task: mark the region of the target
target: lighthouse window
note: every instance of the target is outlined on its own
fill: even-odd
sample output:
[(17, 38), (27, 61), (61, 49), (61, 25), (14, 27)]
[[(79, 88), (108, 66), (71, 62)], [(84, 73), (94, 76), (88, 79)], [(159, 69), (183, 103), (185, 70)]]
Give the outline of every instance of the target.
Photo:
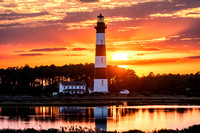
[(103, 85), (103, 79), (102, 81), (102, 87)]
[(103, 56), (101, 59), (101, 63), (103, 63)]

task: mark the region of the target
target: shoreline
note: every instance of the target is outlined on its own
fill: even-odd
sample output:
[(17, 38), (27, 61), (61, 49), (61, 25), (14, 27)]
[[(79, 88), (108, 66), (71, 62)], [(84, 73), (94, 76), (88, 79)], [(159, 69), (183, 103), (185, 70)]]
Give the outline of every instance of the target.
[(58, 97), (54, 96), (50, 97), (42, 96), (42, 97), (22, 96), (13, 96), (15, 97), (9, 96), (1, 96), (0, 99), (0, 106), (102, 106), (121, 105), (153, 105), (158, 104), (156, 105), (167, 104), (183, 104), (196, 105), (200, 104), (200, 97), (177, 97), (173, 96), (155, 97), (144, 97), (116, 96), (81, 96), (83, 97), (77, 96), (66, 96)]
[[(85, 132), (96, 133), (94, 132), (103, 133), (118, 133), (118, 131), (103, 131), (97, 128), (95, 129), (84, 127), (77, 127), (73, 126), (66, 129), (67, 128), (62, 127), (62, 129), (56, 129), (52, 128), (48, 129), (43, 129), (37, 130), (33, 128), (21, 129), (0, 129), (0, 132), (3, 133), (8, 133), (6, 132), (12, 133), (10, 132), (15, 133), (47, 133), (78, 133), (83, 132), (81, 133)], [(149, 132), (136, 129), (127, 131), (122, 131), (122, 133), (199, 133), (200, 131), (200, 125), (193, 125), (186, 128), (180, 129), (156, 129)]]

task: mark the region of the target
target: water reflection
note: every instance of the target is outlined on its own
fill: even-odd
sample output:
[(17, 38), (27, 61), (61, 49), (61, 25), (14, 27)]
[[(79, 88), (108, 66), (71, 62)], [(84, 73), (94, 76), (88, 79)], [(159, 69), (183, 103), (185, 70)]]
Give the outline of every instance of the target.
[(95, 126), (96, 127), (105, 131), (107, 130), (107, 123), (108, 111), (108, 107), (95, 107), (94, 110)]
[(93, 128), (97, 127), (103, 130), (114, 131), (114, 130), (121, 131), (125, 131), (133, 129), (137, 129), (145, 131), (151, 131), (154, 129), (159, 129), (163, 128), (174, 129), (178, 128), (179, 129), (186, 128), (195, 124), (200, 124), (200, 106), (159, 106), (123, 106), (85, 107), (31, 107), (0, 107), (0, 128), (11, 128), (20, 129), (27, 128), (44, 129), (55, 128), (60, 129), (60, 127), (78, 126), (85, 127)]

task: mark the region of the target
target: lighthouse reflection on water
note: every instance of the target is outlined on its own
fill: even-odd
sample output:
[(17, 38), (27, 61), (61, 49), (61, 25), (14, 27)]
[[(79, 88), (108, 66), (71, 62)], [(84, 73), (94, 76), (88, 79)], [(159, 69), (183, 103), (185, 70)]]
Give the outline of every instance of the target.
[(108, 107), (95, 107), (94, 110), (95, 126), (96, 127), (105, 131), (107, 130), (107, 121), (108, 111)]
[[(90, 122), (91, 120), (90, 118), (93, 117), (95, 122), (95, 128), (97, 128), (101, 130), (106, 131), (107, 129), (107, 123), (108, 111), (108, 107), (106, 106), (102, 106), (104, 107), (96, 107), (92, 108), (94, 107), (88, 109), (88, 106), (87, 108), (81, 107), (59, 107), (59, 111), (61, 116), (63, 115), (64, 116), (69, 116), (69, 115), (71, 116), (73, 120), (77, 120), (79, 119), (80, 121), (82, 116), (83, 118), (83, 114), (86, 114), (85, 118), (87, 123), (89, 124), (89, 120)], [(78, 117), (76, 118), (72, 117), (74, 116)], [(87, 126), (92, 126), (90, 125), (86, 125)], [(88, 117), (89, 119), (87, 120)]]

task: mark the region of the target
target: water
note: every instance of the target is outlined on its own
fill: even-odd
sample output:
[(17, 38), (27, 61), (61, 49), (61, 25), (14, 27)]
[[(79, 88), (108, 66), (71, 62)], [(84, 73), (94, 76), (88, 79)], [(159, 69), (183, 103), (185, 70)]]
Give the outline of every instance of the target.
[(15, 129), (33, 128), (38, 129), (47, 129), (52, 128), (61, 129), (60, 127), (78, 126), (94, 128), (95, 126), (100, 128), (104, 130), (111, 131), (117, 130), (118, 131), (127, 131), (133, 129), (137, 129), (145, 131), (151, 131), (155, 129), (160, 129), (164, 128), (171, 129), (182, 129), (196, 124), (200, 124), (200, 106), (190, 106), (168, 105), (149, 105), (147, 106), (115, 106), (93, 107), (41, 107), (0, 107), (0, 129), (6, 128)]

